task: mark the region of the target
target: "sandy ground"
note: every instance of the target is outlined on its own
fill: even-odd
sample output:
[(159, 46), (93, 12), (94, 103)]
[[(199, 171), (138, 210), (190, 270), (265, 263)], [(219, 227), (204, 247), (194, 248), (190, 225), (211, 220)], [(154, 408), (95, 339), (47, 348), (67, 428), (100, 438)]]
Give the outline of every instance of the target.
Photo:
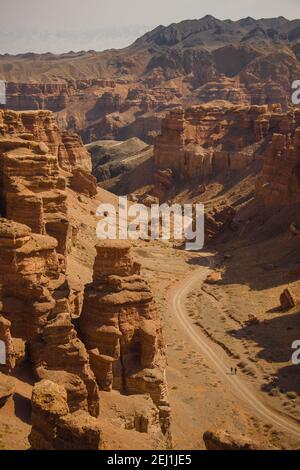
[[(168, 350), (168, 380), (173, 417), (173, 435), (175, 448), (204, 448), (202, 437), (204, 431), (213, 428), (223, 428), (236, 433), (243, 433), (260, 443), (261, 447), (296, 448), (300, 443), (300, 425), (299, 438), (278, 426), (272, 420), (262, 418), (251, 403), (245, 403), (230, 384), (223, 380), (218, 371), (203, 353), (199, 352), (176, 318), (168, 300), (178, 289), (181, 281), (194, 270), (204, 271), (208, 269), (205, 255), (190, 255), (182, 251), (178, 251), (158, 243), (157, 245), (134, 249), (142, 264), (144, 275), (151, 283), (156, 294), (163, 321)], [(224, 370), (230, 375), (230, 367), (237, 367), (239, 376), (263, 405), (278, 410), (278, 421), (281, 413), (292, 418), (298, 418), (297, 408), (300, 401), (296, 392), (277, 393), (277, 388), (273, 387), (274, 378), (273, 374), (278, 366), (272, 358), (265, 359), (263, 349), (255, 342), (250, 329), (250, 335), (240, 334), (249, 328), (242, 326), (248, 317), (248, 312), (257, 313), (265, 305), (267, 309), (278, 304), (278, 293), (282, 290), (282, 286), (261, 291), (252, 291), (249, 287), (236, 284), (221, 286), (209, 286), (202, 281), (187, 293), (186, 309), (191, 321), (209, 340), (214, 346)], [(269, 337), (274, 339), (270, 343), (269, 348), (274, 354), (286, 344), (286, 356), (282, 366), (286, 368), (290, 358), (290, 344), (277, 329), (268, 332)], [(256, 328), (266, 336), (269, 326), (263, 323)], [(220, 258), (211, 252), (210, 257), (216, 260)]]

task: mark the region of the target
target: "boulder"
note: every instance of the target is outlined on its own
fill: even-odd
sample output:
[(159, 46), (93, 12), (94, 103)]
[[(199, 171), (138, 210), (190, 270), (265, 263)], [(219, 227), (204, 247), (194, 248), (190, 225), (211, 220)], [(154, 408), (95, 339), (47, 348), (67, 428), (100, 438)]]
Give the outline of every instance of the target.
[(225, 430), (219, 430), (217, 431), (206, 431), (203, 436), (203, 439), (207, 450), (228, 450), (230, 451), (235, 450), (239, 451), (244, 450), (244, 451), (255, 450), (259, 450), (258, 444), (254, 442), (249, 438), (245, 436), (232, 434)]
[(103, 450), (102, 433), (100, 423), (86, 412), (82, 410), (70, 413), (67, 401), (67, 393), (64, 387), (48, 380), (43, 380), (34, 386), (31, 399), (32, 409), (32, 427), (29, 439), (32, 449), (37, 450)]

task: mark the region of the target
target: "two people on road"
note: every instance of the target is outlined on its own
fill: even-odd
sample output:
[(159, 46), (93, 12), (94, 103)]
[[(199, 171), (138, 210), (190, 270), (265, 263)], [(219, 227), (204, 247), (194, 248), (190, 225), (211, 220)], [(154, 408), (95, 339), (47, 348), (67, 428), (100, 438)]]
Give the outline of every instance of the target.
[(237, 373), (237, 368), (235, 367), (236, 368), (231, 367), (231, 375), (236, 375)]

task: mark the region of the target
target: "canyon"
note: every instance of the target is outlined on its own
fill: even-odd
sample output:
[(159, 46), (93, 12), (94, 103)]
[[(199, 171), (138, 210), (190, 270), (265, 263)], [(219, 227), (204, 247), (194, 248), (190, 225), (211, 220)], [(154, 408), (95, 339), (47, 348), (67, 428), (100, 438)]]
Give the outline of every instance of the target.
[[(170, 415), (165, 374), (165, 348), (162, 336), (160, 321), (150, 289), (139, 275), (139, 269), (129, 252), (131, 246), (105, 246), (97, 245), (98, 254), (92, 267), (93, 247), (89, 249), (89, 287), (83, 288), (87, 281), (82, 279), (82, 268), (76, 272), (73, 256), (84, 257), (84, 249), (76, 247), (80, 236), (86, 239), (91, 233), (90, 244), (96, 245), (96, 221), (91, 204), (96, 208), (106, 194), (97, 189), (95, 178), (91, 174), (91, 157), (77, 135), (61, 133), (51, 111), (0, 111), (1, 199), (0, 237), (1, 279), (1, 293), (0, 338), (5, 344), (6, 359), (1, 376), (1, 404), (9, 408), (15, 395), (20, 393), (19, 386), (25, 371), (27, 388), (34, 384), (32, 391), (32, 429), (28, 438), (32, 449), (102, 449), (112, 430), (102, 433), (100, 391), (110, 392), (109, 379), (112, 372), (108, 367), (116, 360), (114, 368), (114, 388), (124, 397), (122, 407), (126, 410), (132, 406), (131, 425), (123, 423), (124, 429), (132, 429), (138, 434), (149, 434), (148, 440), (154, 438), (164, 446), (171, 445)], [(90, 216), (92, 221), (87, 235), (83, 221), (78, 227), (78, 211), (81, 207), (83, 218)], [(119, 326), (113, 326), (121, 308), (125, 312)], [(18, 383), (13, 386), (7, 374), (11, 374)], [(105, 403), (107, 409), (113, 409), (115, 401)], [(74, 216), (70, 217), (70, 208), (73, 204)], [(128, 406), (125, 394), (132, 397)], [(103, 271), (106, 258), (107, 277)], [(108, 287), (112, 293), (101, 294)], [(131, 331), (133, 318), (137, 325)], [(72, 435), (72, 441), (65, 439), (68, 434)], [(99, 302), (92, 300), (96, 293)], [(95, 340), (91, 339), (98, 332)]]
[[(298, 449), (300, 444), (300, 384), (297, 366), (291, 362), (292, 346), (299, 332), (300, 214), (300, 108), (291, 104), (291, 82), (300, 77), (299, 20), (271, 19), (218, 20), (210, 16), (154, 29), (125, 49), (61, 54), (0, 55), (0, 79), (7, 81), (7, 105), (0, 108), (0, 340), (5, 347), (5, 364), (0, 363), (0, 449), (73, 450), (197, 449), (217, 450)], [(118, 195), (127, 195), (129, 203), (156, 204), (205, 204), (205, 247), (195, 252), (184, 250), (184, 240), (97, 240), (97, 209), (101, 203), (113, 205), (118, 213)]]

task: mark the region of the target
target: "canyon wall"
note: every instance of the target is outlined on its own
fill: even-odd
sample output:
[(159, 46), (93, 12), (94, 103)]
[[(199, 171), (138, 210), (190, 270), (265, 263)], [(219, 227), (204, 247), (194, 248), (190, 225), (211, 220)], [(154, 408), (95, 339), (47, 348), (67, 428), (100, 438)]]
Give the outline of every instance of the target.
[(156, 170), (164, 170), (169, 169), (181, 180), (197, 178), (199, 180), (216, 175), (221, 172), (236, 172), (244, 169), (260, 156), (257, 151), (261, 140), (264, 136), (264, 130), (259, 127), (258, 122), (261, 123), (262, 116), (268, 116), (268, 106), (243, 106), (208, 103), (210, 104), (190, 107), (185, 110), (179, 109), (170, 112), (163, 120), (161, 133), (155, 140), (154, 162)]
[(2, 269), (0, 275), (1, 286), (2, 316), (11, 322), (11, 332), (13, 337), (22, 338), (26, 343), (29, 349), (31, 362), (38, 379), (45, 378), (50, 379), (65, 386), (68, 393), (68, 403), (72, 410), (85, 409), (95, 416), (99, 415), (99, 406), (98, 389), (92, 371), (90, 370), (88, 357), (84, 346), (78, 338), (72, 323), (64, 268), (60, 266), (56, 251), (58, 243), (53, 237), (32, 233), (30, 227), (2, 218), (0, 222), (0, 257)]
[(24, 82), (26, 83), (8, 81), (6, 93), (7, 97), (7, 108), (20, 111), (33, 110), (49, 110), (54, 112), (58, 112), (67, 107), (74, 98), (82, 96), (85, 90), (92, 87), (103, 88), (107, 87), (111, 88), (115, 88), (115, 81), (108, 79), (95, 79), (86, 80), (71, 80), (49, 81), (48, 83), (38, 82)]
[[(47, 154), (46, 149), (58, 160), (58, 165), (63, 169), (70, 172), (76, 167), (80, 167), (89, 172), (91, 168), (91, 161), (90, 156), (83, 146), (80, 138), (73, 133), (65, 133), (61, 134), (56, 117), (52, 112), (46, 110), (40, 111), (31, 111), (17, 112), (9, 110), (0, 110), (0, 134), (10, 137), (18, 137), (25, 141), (34, 141), (36, 146), (41, 145)], [(30, 144), (24, 144), (25, 146)]]
[(256, 188), (256, 192), (258, 200), (263, 201), (266, 206), (288, 206), (299, 203), (300, 199), (300, 109), (283, 116), (277, 116), (273, 125), (274, 133), (271, 140), (268, 145), (261, 174), (257, 181)]
[(163, 113), (179, 105), (188, 106), (215, 100), (223, 100), (235, 104), (270, 105), (279, 103), (286, 111), (291, 101), (291, 84), (300, 77), (299, 48), (299, 34), (295, 22), (280, 18), (254, 20), (246, 18), (238, 21), (219, 20), (209, 15), (202, 18), (170, 25), (166, 27), (160, 26), (140, 37), (129, 47), (98, 52), (92, 50), (59, 54), (39, 54), (29, 53), (12, 56), (8, 54), (0, 55), (0, 79), (7, 81), (7, 107), (14, 110), (41, 109), (50, 109), (58, 114), (61, 130), (77, 131), (87, 143), (101, 139), (126, 139), (137, 136), (151, 144), (159, 131), (159, 122)]
[[(94, 269), (94, 282), (86, 287), (82, 318), (74, 320), (74, 301), (78, 306), (83, 292), (71, 290), (67, 272), (67, 259), (74, 242), (68, 206), (70, 197), (75, 198), (67, 186), (84, 195), (86, 200), (97, 195), (96, 179), (89, 173), (90, 157), (78, 135), (60, 132), (53, 113), (46, 111), (18, 112), (2, 110), (0, 114), (0, 264), (0, 340), (6, 344), (6, 364), (1, 369), (7, 376), (15, 366), (17, 357), (14, 345), (20, 342), (24, 347), (23, 361), (39, 383), (34, 388), (32, 399), (32, 430), (29, 443), (36, 449), (103, 449), (100, 421), (96, 420), (100, 411), (99, 389), (108, 392), (113, 388), (125, 395), (145, 395), (153, 405), (148, 404), (149, 420), (140, 426), (140, 432), (150, 432), (153, 426), (165, 445), (170, 441), (170, 412), (165, 374), (165, 353), (159, 316), (149, 288), (139, 274), (139, 267), (132, 259), (129, 246), (98, 246)], [(11, 396), (11, 388), (5, 378), (6, 388)], [(80, 307), (75, 316), (80, 317)]]
[(72, 243), (70, 222), (68, 212), (66, 184), (72, 174), (64, 170), (78, 167), (86, 159), (90, 164), (90, 159), (79, 139), (73, 136), (66, 143), (66, 136), (60, 134), (54, 115), (47, 111), (25, 112), (0, 111), (0, 185), (1, 189), (0, 198), (1, 213), (0, 226), (0, 256), (2, 269), (0, 273), (1, 295), (1, 324), (6, 344), (8, 372), (14, 365), (14, 340), (23, 341), (28, 352), (29, 363), (37, 380), (47, 379), (63, 386), (66, 391), (68, 407), (72, 413), (81, 410), (97, 417), (99, 413), (99, 393), (97, 384), (89, 363), (89, 357), (84, 345), (79, 339), (72, 321), (74, 294), (71, 290), (66, 275), (66, 259)]

